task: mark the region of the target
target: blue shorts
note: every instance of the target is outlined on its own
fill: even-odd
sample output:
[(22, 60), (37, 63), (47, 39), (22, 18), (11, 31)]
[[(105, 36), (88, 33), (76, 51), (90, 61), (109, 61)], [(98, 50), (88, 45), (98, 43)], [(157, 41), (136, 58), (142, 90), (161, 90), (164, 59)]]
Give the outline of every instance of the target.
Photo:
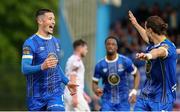
[(65, 111), (64, 104), (64, 102), (63, 95), (57, 94), (52, 96), (47, 96), (40, 98), (42, 97), (29, 97), (28, 100), (28, 110), (31, 111)]
[(102, 102), (101, 107), (101, 111), (130, 111), (130, 105), (128, 101), (123, 102), (116, 104), (111, 103), (108, 101), (104, 102)]
[(168, 111), (172, 111), (173, 107), (173, 102), (162, 103), (160, 102), (155, 102), (149, 99), (146, 99), (146, 100), (142, 98), (138, 98), (134, 108), (134, 111), (163, 111), (161, 110)]

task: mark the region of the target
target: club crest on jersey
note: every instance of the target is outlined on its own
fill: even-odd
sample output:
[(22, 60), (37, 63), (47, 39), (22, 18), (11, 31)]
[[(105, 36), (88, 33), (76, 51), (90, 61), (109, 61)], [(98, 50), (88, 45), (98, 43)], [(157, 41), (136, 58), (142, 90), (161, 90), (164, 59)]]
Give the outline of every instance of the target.
[(108, 76), (108, 80), (109, 84), (113, 85), (114, 86), (119, 84), (120, 82), (120, 76), (118, 74), (114, 73), (113, 73)]
[(27, 46), (23, 48), (23, 54), (27, 55), (30, 54), (30, 47)]
[(118, 72), (124, 71), (124, 66), (121, 64), (119, 64), (118, 67)]
[(103, 72), (106, 73), (108, 69), (107, 68), (103, 68)]

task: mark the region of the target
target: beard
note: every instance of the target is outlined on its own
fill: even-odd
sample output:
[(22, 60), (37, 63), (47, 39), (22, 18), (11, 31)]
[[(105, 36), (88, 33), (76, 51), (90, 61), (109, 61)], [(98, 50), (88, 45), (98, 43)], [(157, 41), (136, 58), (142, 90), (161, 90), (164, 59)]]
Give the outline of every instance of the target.
[(115, 52), (111, 51), (107, 51), (107, 55), (111, 56), (115, 54)]
[(86, 55), (82, 53), (81, 56), (83, 59)]

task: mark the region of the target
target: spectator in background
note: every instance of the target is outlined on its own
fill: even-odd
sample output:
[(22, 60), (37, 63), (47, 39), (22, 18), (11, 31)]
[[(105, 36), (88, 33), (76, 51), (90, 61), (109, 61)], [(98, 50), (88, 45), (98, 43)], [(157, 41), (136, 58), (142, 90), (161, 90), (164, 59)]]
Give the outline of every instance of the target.
[(148, 16), (149, 18), (150, 14), (150, 13), (147, 6), (143, 1), (135, 12), (135, 15), (139, 21), (141, 24), (141, 22), (144, 23)]
[(160, 14), (162, 14), (159, 4), (155, 2), (151, 8), (150, 9), (150, 15), (154, 15), (163, 16)]

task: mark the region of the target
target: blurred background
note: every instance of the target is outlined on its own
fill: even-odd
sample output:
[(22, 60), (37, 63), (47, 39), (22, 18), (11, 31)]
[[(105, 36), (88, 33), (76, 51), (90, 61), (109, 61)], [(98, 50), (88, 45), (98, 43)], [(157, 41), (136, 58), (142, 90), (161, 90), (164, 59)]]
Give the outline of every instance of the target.
[[(85, 79), (85, 89), (92, 99), (90, 105), (93, 111), (99, 108), (97, 98), (93, 93), (91, 87), (91, 79), (95, 65), (99, 60), (105, 56), (105, 51), (104, 40), (109, 35), (114, 35), (120, 38), (120, 44), (121, 46), (119, 52), (131, 58), (140, 71), (141, 75), (140, 89), (145, 79), (144, 62), (135, 60), (135, 53), (145, 50), (146, 46), (137, 31), (133, 28), (128, 19), (128, 10), (131, 10), (137, 18), (138, 22), (144, 27), (144, 22), (150, 15), (157, 15), (162, 17), (169, 25), (168, 34), (168, 38), (176, 44), (177, 48), (180, 48), (180, 7), (180, 0), (174, 0), (129, 0), (30, 0), (1, 0), (0, 7), (0, 77), (0, 110), (26, 110), (26, 79), (21, 73), (21, 60), (22, 44), (26, 39), (37, 31), (37, 26), (35, 22), (35, 13), (38, 8), (49, 8), (54, 11), (56, 18), (56, 30), (54, 35), (61, 40), (62, 48), (62, 60), (61, 64), (63, 71), (68, 57), (73, 53), (72, 42), (77, 39), (83, 39), (88, 42), (89, 52), (84, 61), (86, 70)], [(178, 82), (177, 95), (177, 99), (174, 106), (174, 110), (180, 110), (180, 61), (178, 61), (177, 70), (177, 78)], [(130, 75), (129, 85), (131, 89), (132, 86), (132, 77)]]

